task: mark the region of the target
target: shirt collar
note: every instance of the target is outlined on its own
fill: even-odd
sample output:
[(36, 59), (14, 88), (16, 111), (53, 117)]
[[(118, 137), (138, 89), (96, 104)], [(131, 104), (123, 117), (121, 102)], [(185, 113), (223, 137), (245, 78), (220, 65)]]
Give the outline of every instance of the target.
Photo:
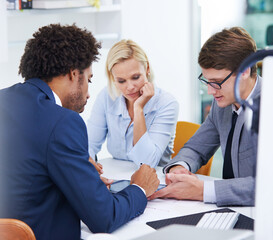
[(53, 91), (52, 91), (55, 99), (55, 103), (60, 106), (62, 107), (62, 104), (60, 99), (57, 94)]
[[(252, 96), (258, 83), (259, 79), (257, 76), (255, 84), (252, 90), (246, 99), (247, 102)], [(240, 114), (242, 110), (242, 106), (240, 106), (240, 107), (237, 111), (235, 106), (236, 105), (232, 104), (232, 111), (237, 113), (238, 116)]]

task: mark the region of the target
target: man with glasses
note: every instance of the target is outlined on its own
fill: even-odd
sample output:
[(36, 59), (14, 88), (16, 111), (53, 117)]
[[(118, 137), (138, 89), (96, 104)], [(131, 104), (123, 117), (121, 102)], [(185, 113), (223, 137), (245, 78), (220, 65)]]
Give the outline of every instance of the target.
[[(237, 70), (240, 65), (245, 58), (256, 51), (256, 45), (254, 41), (244, 29), (237, 27), (229, 29), (225, 29), (209, 38), (200, 51), (198, 61), (202, 71), (198, 79), (208, 87), (208, 93), (214, 97), (209, 115), (196, 133), (184, 146), (173, 160), (168, 164), (163, 169), (166, 174), (166, 182), (168, 186), (152, 195), (151, 199), (162, 197), (166, 198), (186, 199), (203, 201), (207, 203), (215, 203), (219, 206), (230, 205), (254, 205), (255, 187), (256, 154), (257, 142), (254, 147), (250, 134), (244, 126), (245, 120), (244, 112), (241, 106), (236, 102), (234, 94), (234, 86)], [(194, 173), (211, 158), (220, 146), (224, 157), (223, 176), (223, 180), (207, 181), (199, 180)], [(260, 93), (261, 78), (257, 74), (256, 66), (249, 68), (242, 74), (240, 88), (241, 95), (243, 99), (248, 99), (257, 97)]]

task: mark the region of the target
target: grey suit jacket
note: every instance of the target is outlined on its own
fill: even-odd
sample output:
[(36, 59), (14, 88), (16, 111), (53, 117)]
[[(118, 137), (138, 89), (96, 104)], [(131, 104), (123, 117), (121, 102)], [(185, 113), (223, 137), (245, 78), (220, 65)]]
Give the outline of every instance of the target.
[[(236, 124), (234, 132), (231, 153), (233, 170), (235, 178), (224, 180), (216, 180), (215, 182), (216, 202), (217, 206), (232, 205), (254, 205), (255, 199), (255, 185), (256, 161), (257, 141), (253, 141), (251, 134), (244, 126), (245, 120), (245, 113), (243, 110), (239, 115)], [(211, 157), (220, 146), (223, 154), (225, 153), (226, 143), (231, 126), (232, 114), (232, 105), (221, 109), (214, 100), (209, 114), (205, 121), (191, 139), (187, 142), (174, 159), (173, 159), (164, 167), (163, 171), (165, 172), (167, 168), (177, 162), (182, 161), (186, 162), (190, 167), (191, 172), (196, 172), (201, 166), (206, 164)], [(261, 83), (261, 77), (257, 77), (258, 82), (252, 96), (254, 98), (260, 95)]]

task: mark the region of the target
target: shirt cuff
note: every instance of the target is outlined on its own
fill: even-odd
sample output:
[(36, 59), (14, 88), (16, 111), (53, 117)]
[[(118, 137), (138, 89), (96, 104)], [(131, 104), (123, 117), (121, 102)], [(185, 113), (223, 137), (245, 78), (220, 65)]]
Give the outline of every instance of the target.
[(131, 184), (137, 186), (138, 187), (142, 190), (146, 197), (146, 192), (143, 188), (136, 184)]
[(205, 203), (216, 203), (216, 199), (215, 186), (214, 181), (204, 181), (204, 187), (203, 198)]
[(167, 167), (164, 169), (164, 172), (165, 174), (169, 172), (170, 168), (177, 165), (180, 165), (187, 169), (189, 171), (190, 171), (190, 167), (189, 166), (186, 162), (182, 161), (177, 161), (179, 162), (176, 162), (172, 164), (171, 164)]
[(89, 155), (95, 162), (95, 157), (96, 155), (93, 151), (89, 149)]
[(149, 137), (147, 130), (143, 135), (133, 147), (129, 153), (127, 155), (129, 159), (133, 161), (136, 165), (140, 166), (142, 163), (150, 165), (152, 167), (156, 167), (158, 163), (159, 160), (155, 159), (154, 154), (153, 155), (155, 147), (154, 145)]

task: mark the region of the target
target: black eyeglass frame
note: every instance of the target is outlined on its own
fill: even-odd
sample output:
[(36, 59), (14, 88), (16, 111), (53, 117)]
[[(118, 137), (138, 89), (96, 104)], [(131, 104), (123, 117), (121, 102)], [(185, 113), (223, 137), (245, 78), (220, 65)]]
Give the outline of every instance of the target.
[[(204, 79), (200, 78), (204, 75), (201, 73), (198, 78), (202, 83), (203, 83), (207, 85), (209, 85), (214, 88), (219, 90), (219, 89), (223, 88), (220, 86), (229, 79), (235, 71), (236, 70), (232, 71), (226, 78), (225, 77), (223, 81), (219, 83), (217, 82), (209, 82)], [(217, 86), (219, 87), (216, 87)]]

